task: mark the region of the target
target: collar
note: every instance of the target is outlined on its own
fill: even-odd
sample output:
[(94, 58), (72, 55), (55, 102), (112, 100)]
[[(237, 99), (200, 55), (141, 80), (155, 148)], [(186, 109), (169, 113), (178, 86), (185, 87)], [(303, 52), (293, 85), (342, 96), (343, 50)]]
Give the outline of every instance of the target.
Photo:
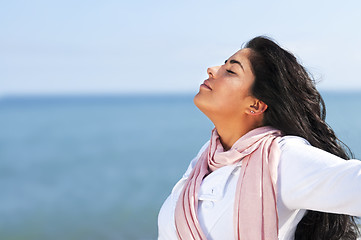
[(242, 163), (242, 161), (239, 162), (235, 164), (222, 167), (214, 171), (204, 178), (201, 184), (198, 195), (198, 199), (201, 200), (217, 201), (221, 200), (224, 196), (226, 190), (227, 184), (232, 174), (237, 174), (238, 170)]

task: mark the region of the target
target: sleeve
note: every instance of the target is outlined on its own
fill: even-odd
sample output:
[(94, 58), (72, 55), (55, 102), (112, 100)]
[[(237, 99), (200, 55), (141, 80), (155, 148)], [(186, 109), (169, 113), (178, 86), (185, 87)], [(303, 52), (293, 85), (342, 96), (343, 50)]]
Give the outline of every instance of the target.
[(284, 205), (290, 209), (308, 209), (312, 210), (357, 216), (361, 216), (361, 161), (355, 159), (346, 161), (334, 155), (305, 143), (305, 140), (301, 138), (293, 138), (284, 140), (280, 145), (281, 153), (279, 168), (279, 189)]

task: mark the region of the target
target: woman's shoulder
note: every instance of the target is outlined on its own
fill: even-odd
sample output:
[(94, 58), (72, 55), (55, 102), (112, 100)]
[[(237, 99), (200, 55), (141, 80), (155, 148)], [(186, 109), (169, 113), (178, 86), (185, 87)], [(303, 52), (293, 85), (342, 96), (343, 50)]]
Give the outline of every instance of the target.
[(198, 153), (197, 156), (198, 157), (204, 152), (209, 145), (210, 144), (210, 140), (208, 140), (201, 148)]
[[(307, 169), (313, 171), (312, 169), (328, 169), (331, 167), (349, 167), (353, 161), (346, 161), (338, 156), (317, 147), (313, 146), (305, 139), (301, 137), (295, 136), (282, 136), (279, 141), (279, 147), (281, 151), (280, 158), (279, 166), (283, 169), (287, 169), (288, 171), (293, 169), (295, 173), (299, 173)], [(361, 162), (357, 160), (357, 165)]]
[(310, 146), (311, 144), (305, 139), (301, 137), (292, 135), (288, 135), (280, 137), (278, 143), (281, 151), (283, 151), (292, 148), (301, 148), (305, 146)]
[(193, 158), (188, 167), (186, 171), (183, 176), (183, 178), (187, 178), (191, 172), (192, 170), (195, 166), (198, 160), (202, 154), (207, 148), (209, 146), (210, 140), (208, 140), (200, 149), (196, 156), (196, 157)]

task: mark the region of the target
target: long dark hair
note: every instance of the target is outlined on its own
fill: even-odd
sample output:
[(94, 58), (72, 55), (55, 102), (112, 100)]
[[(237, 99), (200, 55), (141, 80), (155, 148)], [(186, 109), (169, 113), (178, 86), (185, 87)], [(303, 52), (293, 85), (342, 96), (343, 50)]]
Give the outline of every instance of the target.
[[(263, 36), (252, 39), (244, 47), (251, 49), (250, 60), (255, 77), (255, 81), (252, 87), (252, 94), (257, 98), (267, 104), (268, 108), (264, 115), (264, 124), (278, 129), (282, 131), (284, 135), (294, 135), (302, 137), (306, 139), (314, 146), (338, 156), (346, 160), (352, 157), (351, 151), (335, 135), (334, 131), (329, 127), (325, 121), (326, 112), (324, 102), (320, 94), (315, 87), (315, 83), (303, 66), (299, 64), (295, 56), (282, 48), (269, 38)], [(303, 218), (297, 226), (295, 234), (295, 240), (312, 239), (325, 239), (329, 240), (350, 239), (356, 239), (359, 233), (354, 217), (346, 215), (321, 212), (308, 210)]]

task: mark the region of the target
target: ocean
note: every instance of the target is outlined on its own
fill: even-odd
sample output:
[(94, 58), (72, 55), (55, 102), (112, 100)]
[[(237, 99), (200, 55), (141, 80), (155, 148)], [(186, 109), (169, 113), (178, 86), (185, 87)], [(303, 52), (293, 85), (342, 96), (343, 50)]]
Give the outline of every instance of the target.
[[(5, 240), (93, 240), (105, 239), (114, 240), (140, 240), (157, 239), (157, 215), (162, 203), (170, 192), (172, 187), (185, 171), (190, 161), (209, 138), (213, 124), (193, 105), (193, 95), (121, 96), (74, 96), (12, 97), (0, 99), (0, 239)], [(339, 138), (351, 148), (356, 158), (361, 159), (361, 147), (359, 139), (361, 135), (361, 92), (323, 92), (327, 108), (327, 120)]]

